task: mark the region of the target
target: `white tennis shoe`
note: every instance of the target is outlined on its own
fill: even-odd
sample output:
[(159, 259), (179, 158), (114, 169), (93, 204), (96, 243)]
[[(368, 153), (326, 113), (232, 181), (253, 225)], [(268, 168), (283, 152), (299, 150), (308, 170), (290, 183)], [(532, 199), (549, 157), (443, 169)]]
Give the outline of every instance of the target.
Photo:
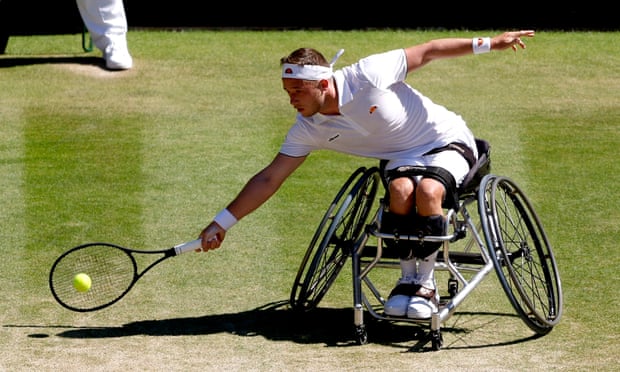
[(396, 285), (388, 297), (388, 299), (384, 305), (384, 313), (389, 316), (404, 317), (407, 313), (408, 307), (411, 297), (417, 290), (414, 282), (414, 278), (410, 276), (401, 277), (397, 282)]
[(413, 319), (427, 319), (431, 318), (432, 314), (438, 311), (439, 296), (434, 289), (429, 289), (422, 286), (418, 291), (416, 296), (412, 296), (408, 303), (407, 312), (407, 317)]
[(406, 316), (411, 319), (429, 319), (433, 313), (438, 312), (439, 296), (435, 289), (424, 287), (415, 283), (413, 277), (405, 277), (399, 279), (396, 286), (391, 292), (384, 306), (384, 313), (389, 316), (402, 317)]

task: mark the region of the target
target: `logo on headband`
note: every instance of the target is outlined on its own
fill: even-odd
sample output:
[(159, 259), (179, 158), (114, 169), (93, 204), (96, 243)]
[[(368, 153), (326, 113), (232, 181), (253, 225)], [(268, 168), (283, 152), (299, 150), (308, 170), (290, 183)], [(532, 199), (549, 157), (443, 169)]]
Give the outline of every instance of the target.
[(293, 72), (293, 70), (289, 67), (290, 68), (286, 68), (284, 72), (286, 74), (292, 74)]

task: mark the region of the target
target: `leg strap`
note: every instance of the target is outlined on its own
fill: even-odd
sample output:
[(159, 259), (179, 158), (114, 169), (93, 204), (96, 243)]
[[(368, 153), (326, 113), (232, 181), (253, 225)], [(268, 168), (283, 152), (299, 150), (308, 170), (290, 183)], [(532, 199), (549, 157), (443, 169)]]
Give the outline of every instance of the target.
[(452, 174), (445, 169), (440, 167), (430, 166), (402, 166), (385, 172), (385, 182), (387, 186), (391, 180), (402, 177), (410, 177), (413, 181), (414, 177), (421, 176), (424, 178), (432, 178), (442, 183), (446, 191), (446, 196), (443, 202), (443, 207), (448, 208), (456, 208), (458, 205), (458, 196), (456, 182)]
[(388, 297), (389, 298), (398, 295), (404, 295), (410, 297), (416, 296), (423, 297), (429, 299), (434, 298), (436, 289), (425, 288), (419, 284), (410, 283), (401, 283), (393, 288)]
[[(444, 217), (440, 215), (435, 215), (431, 216), (418, 216), (417, 234), (424, 236), (441, 236), (445, 235), (445, 228)], [(423, 241), (419, 242), (417, 249), (414, 253), (415, 256), (422, 259), (427, 257), (436, 251), (442, 246), (442, 242), (435, 242)]]
[(410, 297), (415, 296), (418, 291), (421, 287), (421, 285), (412, 283), (401, 283), (397, 285), (397, 286), (393, 288), (388, 297), (388, 298), (392, 297), (396, 295), (404, 295)]
[[(411, 215), (406, 216), (398, 215), (388, 212), (384, 212), (381, 223), (381, 231), (388, 234), (418, 236), (441, 236), (445, 235), (445, 226), (444, 217), (440, 215), (427, 216)], [(415, 240), (397, 239), (385, 239), (386, 246), (396, 250), (400, 259), (408, 260), (414, 257), (424, 259), (436, 251), (442, 246), (442, 242), (419, 241)]]

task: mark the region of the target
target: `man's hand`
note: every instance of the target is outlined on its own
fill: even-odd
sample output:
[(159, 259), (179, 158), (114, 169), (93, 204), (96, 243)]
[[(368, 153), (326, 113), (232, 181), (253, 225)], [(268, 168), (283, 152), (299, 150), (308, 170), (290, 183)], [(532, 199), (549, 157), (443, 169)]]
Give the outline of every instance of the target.
[(217, 223), (211, 222), (201, 233), (198, 238), (202, 240), (201, 249), (195, 250), (198, 252), (205, 252), (219, 248), (225, 237), (226, 231), (220, 227)]
[(504, 32), (503, 34), (493, 37), (491, 43), (491, 50), (503, 50), (509, 47), (513, 49), (516, 53), (518, 46), (525, 50), (526, 46), (521, 37), (534, 37), (536, 31), (530, 30), (522, 30), (520, 31)]

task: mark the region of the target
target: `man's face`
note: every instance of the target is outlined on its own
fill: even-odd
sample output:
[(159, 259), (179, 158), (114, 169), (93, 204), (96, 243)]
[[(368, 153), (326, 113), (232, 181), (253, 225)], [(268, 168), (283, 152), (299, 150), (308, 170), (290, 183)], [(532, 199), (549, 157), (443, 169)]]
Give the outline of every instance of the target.
[(320, 85), (320, 81), (315, 81), (287, 78), (283, 78), (283, 88), (289, 96), (289, 102), (302, 116), (307, 117), (311, 116), (318, 112), (324, 103), (324, 92)]

